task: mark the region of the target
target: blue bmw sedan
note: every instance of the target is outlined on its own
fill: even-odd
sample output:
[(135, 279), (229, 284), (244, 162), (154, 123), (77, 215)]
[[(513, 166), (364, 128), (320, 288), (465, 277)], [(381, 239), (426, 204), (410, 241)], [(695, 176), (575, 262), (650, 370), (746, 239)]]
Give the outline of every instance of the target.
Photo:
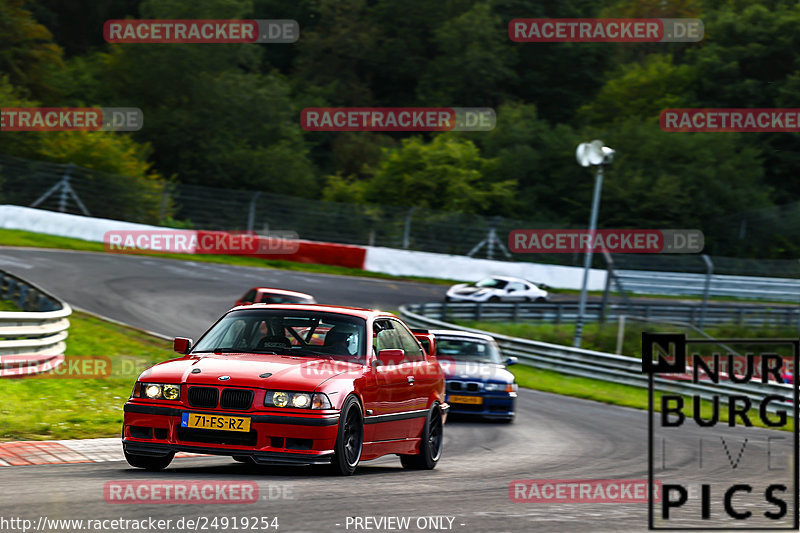
[(447, 402), (450, 406), (450, 413), (474, 415), (511, 422), (515, 415), (515, 400), (517, 396), (517, 386), (514, 376), (505, 367), (518, 361), (515, 357), (502, 358), (501, 352), (492, 336), (454, 330), (431, 330), (436, 342), (436, 355), (445, 373)]

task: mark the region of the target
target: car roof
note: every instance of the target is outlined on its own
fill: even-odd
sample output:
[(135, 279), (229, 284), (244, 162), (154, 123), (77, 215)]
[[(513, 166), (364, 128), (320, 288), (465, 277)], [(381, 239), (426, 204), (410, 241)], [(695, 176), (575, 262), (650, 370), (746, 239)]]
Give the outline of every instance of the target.
[(515, 277), (498, 275), (499, 276), (488, 276), (481, 279), (496, 279), (506, 281), (515, 281), (519, 282), (532, 283), (527, 280), (520, 278)]
[(521, 278), (514, 277), (508, 276), (498, 275), (496, 276), (487, 276), (481, 279), (496, 279), (505, 281), (510, 282), (522, 282), (528, 284), (532, 284), (538, 288), (539, 282), (534, 281)]
[(436, 337), (441, 336), (455, 337), (459, 337), (467, 339), (471, 339), (487, 341), (492, 341), (495, 339), (490, 335), (486, 334), (482, 334), (457, 330), (429, 330), (429, 333), (433, 334), (435, 338)]
[(324, 312), (340, 314), (360, 317), (365, 319), (381, 317), (390, 317), (397, 318), (396, 315), (386, 312), (378, 310), (354, 307), (340, 306), (320, 304), (274, 304), (257, 303), (248, 305), (236, 306), (230, 310), (238, 310), (269, 309), (280, 310), (298, 310)]
[(290, 290), (267, 287), (255, 287), (250, 290), (254, 290), (260, 293), (267, 293), (278, 294), (288, 296), (294, 296), (306, 298), (313, 298), (312, 296), (306, 293), (295, 291)]

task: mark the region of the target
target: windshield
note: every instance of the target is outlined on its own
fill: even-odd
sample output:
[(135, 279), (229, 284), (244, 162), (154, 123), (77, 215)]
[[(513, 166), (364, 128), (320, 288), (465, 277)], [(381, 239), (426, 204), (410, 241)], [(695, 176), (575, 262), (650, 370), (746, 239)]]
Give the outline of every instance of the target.
[(282, 303), (305, 303), (303, 304), (313, 303), (311, 298), (299, 296), (287, 295), (272, 293), (262, 293), (258, 302), (263, 303), (279, 304)]
[(441, 359), (449, 359), (457, 361), (461, 361), (485, 363), (502, 364), (499, 349), (494, 342), (487, 341), (479, 339), (451, 338), (436, 336), (436, 349), (437, 357)]
[(227, 314), (200, 339), (191, 353), (268, 353), (330, 358), (365, 364), (365, 319), (333, 313), (295, 310), (254, 309), (234, 311)]
[(505, 287), (508, 282), (501, 280), (493, 278), (488, 278), (475, 283), (475, 287), (488, 288), (494, 288), (501, 289)]

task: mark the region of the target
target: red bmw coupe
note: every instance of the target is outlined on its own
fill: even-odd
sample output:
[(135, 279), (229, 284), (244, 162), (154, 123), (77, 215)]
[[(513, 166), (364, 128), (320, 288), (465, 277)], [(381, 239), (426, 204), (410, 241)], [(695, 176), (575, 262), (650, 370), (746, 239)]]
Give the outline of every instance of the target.
[[(175, 338), (174, 349), (184, 356), (158, 364), (141, 373), (124, 408), (123, 447), (130, 466), (154, 470), (166, 469), (177, 451), (233, 456), (236, 461), (261, 464), (329, 464), (339, 474), (352, 475), (360, 462), (389, 454), (398, 454), (405, 469), (433, 469), (442, 454), (443, 428), (447, 414), (444, 373), (435, 357), (435, 341), (429, 333), (414, 333), (393, 314), (365, 309), (317, 305), (279, 304), (255, 304), (235, 308), (224, 315), (193, 345), (191, 339)], [(426, 351), (418, 339), (425, 340)]]

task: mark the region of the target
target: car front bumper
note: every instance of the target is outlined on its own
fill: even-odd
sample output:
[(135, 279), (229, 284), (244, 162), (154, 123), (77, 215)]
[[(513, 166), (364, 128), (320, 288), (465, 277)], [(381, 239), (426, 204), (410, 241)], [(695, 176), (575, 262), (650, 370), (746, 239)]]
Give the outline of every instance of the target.
[[(457, 415), (474, 415), (489, 418), (495, 418), (506, 419), (514, 417), (515, 411), (516, 393), (512, 397), (508, 393), (500, 394), (485, 393), (473, 394), (458, 392), (460, 393), (447, 394), (447, 401), (450, 407), (449, 413)], [(479, 397), (482, 399), (480, 404), (472, 404), (452, 402), (451, 396), (460, 396)]]
[[(153, 456), (165, 456), (178, 451), (206, 454), (249, 457), (259, 464), (311, 464), (328, 462), (333, 455), (338, 429), (339, 413), (330, 411), (310, 413), (243, 412), (239, 411), (191, 409), (184, 406), (171, 407), (129, 402), (124, 407), (123, 448), (129, 454)], [(251, 426), (250, 432), (239, 432), (185, 428), (181, 426), (183, 412), (250, 418)]]

